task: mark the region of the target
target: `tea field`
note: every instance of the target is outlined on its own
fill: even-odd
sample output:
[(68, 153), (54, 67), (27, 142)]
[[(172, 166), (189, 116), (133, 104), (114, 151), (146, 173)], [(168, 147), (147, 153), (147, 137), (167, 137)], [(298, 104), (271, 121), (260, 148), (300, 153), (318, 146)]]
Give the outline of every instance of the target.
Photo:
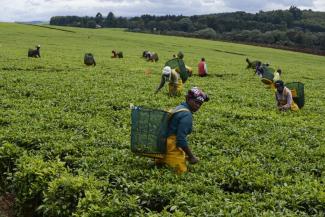
[[(82, 217), (111, 216), (316, 216), (325, 216), (325, 57), (273, 49), (213, 41), (125, 32), (121, 29), (85, 29), (61, 27), (64, 31), (27, 25), (0, 23), (0, 191), (2, 195), (7, 191), (15, 196), (14, 210), (17, 216)], [(197, 165), (189, 165), (189, 173), (178, 175), (168, 168), (156, 168), (151, 159), (136, 156), (130, 152), (130, 103), (152, 108), (169, 109), (183, 101), (185, 97), (171, 98), (167, 96), (167, 87), (157, 94), (153, 94), (160, 81), (161, 68), (177, 51), (184, 51), (184, 62), (194, 68), (194, 74), (185, 85), (185, 90), (196, 85), (209, 94), (210, 98), (194, 116), (194, 132), (188, 137), (191, 150), (201, 159)], [(278, 112), (275, 105), (274, 92), (266, 87), (252, 71), (246, 70), (246, 57), (270, 63), (274, 68), (282, 68), (284, 82), (299, 81), (305, 84), (305, 107), (298, 112)], [(210, 76), (204, 78), (197, 77), (197, 64), (203, 55), (206, 59)], [(160, 60), (156, 63), (147, 62), (140, 57), (145, 49), (158, 52)], [(93, 53), (97, 63), (96, 67), (86, 67), (83, 63), (83, 55), (88, 52)], [(41, 58), (27, 58), (27, 49), (41, 44)], [(124, 59), (110, 59), (112, 49), (124, 51)]]

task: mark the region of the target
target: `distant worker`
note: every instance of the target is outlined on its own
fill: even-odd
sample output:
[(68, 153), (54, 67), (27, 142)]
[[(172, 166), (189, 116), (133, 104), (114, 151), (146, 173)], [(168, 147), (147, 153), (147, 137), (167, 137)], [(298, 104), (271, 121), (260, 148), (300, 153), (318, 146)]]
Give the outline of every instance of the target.
[(198, 73), (200, 77), (203, 77), (208, 75), (207, 65), (205, 61), (205, 58), (201, 58), (201, 60), (198, 65)]
[(184, 58), (184, 55), (182, 51), (179, 51), (177, 55), (177, 58), (182, 59)]
[(150, 51), (145, 50), (144, 52), (143, 50), (142, 56), (143, 58), (147, 58), (148, 52)]
[(200, 108), (203, 103), (209, 101), (208, 95), (198, 88), (193, 86), (188, 92), (185, 98), (187, 102), (184, 102), (177, 106), (172, 112), (172, 116), (169, 123), (167, 134), (167, 151), (163, 159), (157, 159), (156, 162), (158, 165), (165, 164), (175, 169), (179, 173), (183, 173), (187, 171), (186, 159), (191, 164), (195, 164), (199, 162), (199, 160), (192, 152), (188, 145), (187, 136), (192, 133), (193, 117), (193, 113), (197, 112)]
[(28, 52), (28, 57), (40, 58), (41, 57), (40, 54), (40, 45), (38, 45), (37, 44), (36, 49), (29, 49)]
[(159, 60), (158, 55), (157, 53), (148, 51), (147, 56), (146, 54), (147, 61), (156, 62)]
[(175, 70), (168, 66), (165, 66), (162, 71), (161, 81), (160, 84), (156, 90), (155, 93), (158, 93), (163, 86), (164, 86), (165, 82), (169, 82), (169, 95), (172, 96), (177, 96), (181, 95), (181, 92), (183, 88), (182, 78), (181, 80), (179, 73), (178, 74)]
[(96, 62), (94, 57), (92, 53), (86, 53), (84, 56), (84, 64), (88, 66), (92, 65), (95, 66), (96, 66)]
[(257, 60), (251, 61), (247, 58), (246, 59), (247, 65), (246, 69), (256, 69), (256, 67), (259, 63), (260, 66), (262, 64), (261, 61)]
[(122, 51), (118, 51), (112, 50), (112, 54), (111, 58), (123, 58), (123, 52)]
[(285, 87), (283, 82), (282, 80), (278, 80), (275, 82), (275, 86), (277, 90), (275, 94), (276, 101), (278, 109), (281, 111), (286, 111), (290, 109), (290, 110), (294, 111), (298, 111), (299, 109), (298, 105), (293, 101), (292, 94), (289, 88)]
[(257, 75), (262, 78), (265, 71), (265, 70), (269, 70), (268, 69), (270, 65), (270, 64), (267, 63), (263, 63), (258, 61), (256, 64), (256, 68), (255, 71), (256, 75)]

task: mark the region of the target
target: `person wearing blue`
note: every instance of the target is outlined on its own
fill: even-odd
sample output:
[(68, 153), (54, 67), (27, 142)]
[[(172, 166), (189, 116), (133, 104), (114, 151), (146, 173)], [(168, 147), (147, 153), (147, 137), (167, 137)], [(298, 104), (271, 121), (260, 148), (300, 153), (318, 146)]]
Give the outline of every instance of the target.
[(175, 169), (179, 173), (183, 173), (187, 171), (186, 160), (188, 160), (190, 164), (194, 164), (199, 161), (197, 157), (193, 154), (188, 144), (187, 137), (192, 131), (193, 113), (197, 112), (200, 108), (203, 103), (209, 101), (209, 97), (203, 91), (196, 87), (192, 87), (188, 92), (186, 96), (186, 102), (182, 103), (174, 109), (173, 109), (171, 113), (172, 115), (169, 123), (167, 136), (167, 152), (163, 159), (156, 160), (156, 164), (166, 164), (171, 167)]

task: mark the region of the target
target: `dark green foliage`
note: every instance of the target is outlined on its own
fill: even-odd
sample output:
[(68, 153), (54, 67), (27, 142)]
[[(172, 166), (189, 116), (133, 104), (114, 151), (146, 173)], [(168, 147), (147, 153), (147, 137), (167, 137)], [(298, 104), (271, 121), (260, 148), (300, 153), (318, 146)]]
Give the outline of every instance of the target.
[(246, 42), (267, 44), (276, 47), (290, 47), (293, 49), (299, 49), (308, 52), (324, 52), (325, 50), (322, 40), (322, 34), (325, 30), (325, 12), (314, 12), (310, 10), (302, 10), (292, 5), (288, 10), (261, 11), (255, 14), (238, 11), (239, 12), (202, 15), (196, 15), (188, 17), (184, 16), (166, 16), (144, 15), (128, 19), (121, 17), (115, 17), (113, 13), (109, 12), (108, 16), (104, 19), (99, 12), (95, 17), (78, 17), (74, 16), (58, 17), (51, 17), (50, 25), (62, 25), (95, 28), (97, 23), (107, 27), (116, 27), (129, 28), (130, 31), (138, 31), (163, 34), (212, 39), (217, 39)]
[(3, 193), (10, 190), (11, 189), (8, 189), (12, 184), (10, 180), (8, 178), (14, 170), (16, 166), (16, 162), (19, 158), (25, 154), (25, 153), (22, 148), (10, 143), (3, 143), (5, 144), (0, 144), (0, 192)]
[(96, 189), (96, 182), (90, 178), (86, 178), (82, 176), (72, 176), (67, 174), (60, 177), (56, 179), (49, 183), (48, 189), (45, 191), (44, 195), (43, 204), (38, 210), (42, 212), (43, 216), (54, 217), (67, 217), (72, 216), (72, 214), (76, 209), (81, 199), (85, 198), (87, 193), (93, 191), (99, 193)]
[(216, 31), (214, 29), (210, 28), (204, 28), (206, 29), (202, 29), (195, 32), (198, 36), (198, 37), (202, 38), (211, 39), (215, 39), (217, 36)]
[(57, 161), (53, 161), (45, 162), (41, 156), (30, 156), (24, 155), (17, 160), (15, 172), (11, 175), (13, 192), (16, 197), (15, 203), (17, 215), (21, 216), (25, 213), (36, 213), (38, 206), (42, 204), (43, 193), (48, 187), (49, 182), (61, 176), (60, 175), (66, 171), (64, 167), (64, 163)]

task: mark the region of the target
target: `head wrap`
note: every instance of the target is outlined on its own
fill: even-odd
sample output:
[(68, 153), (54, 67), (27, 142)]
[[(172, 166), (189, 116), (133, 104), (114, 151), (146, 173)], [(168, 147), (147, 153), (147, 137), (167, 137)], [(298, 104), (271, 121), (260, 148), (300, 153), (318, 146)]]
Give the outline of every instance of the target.
[(179, 51), (177, 55), (178, 58), (183, 59), (184, 55), (183, 52)]
[(209, 101), (209, 99), (208, 95), (203, 92), (203, 91), (196, 87), (193, 87), (188, 91), (187, 96), (190, 100), (191, 99), (196, 100), (201, 102), (201, 103)]
[(169, 76), (170, 75), (172, 70), (170, 66), (165, 66), (162, 71), (162, 74), (165, 76)]
[(279, 80), (275, 81), (275, 86), (278, 87), (283, 87), (284, 86), (284, 82), (282, 80)]

